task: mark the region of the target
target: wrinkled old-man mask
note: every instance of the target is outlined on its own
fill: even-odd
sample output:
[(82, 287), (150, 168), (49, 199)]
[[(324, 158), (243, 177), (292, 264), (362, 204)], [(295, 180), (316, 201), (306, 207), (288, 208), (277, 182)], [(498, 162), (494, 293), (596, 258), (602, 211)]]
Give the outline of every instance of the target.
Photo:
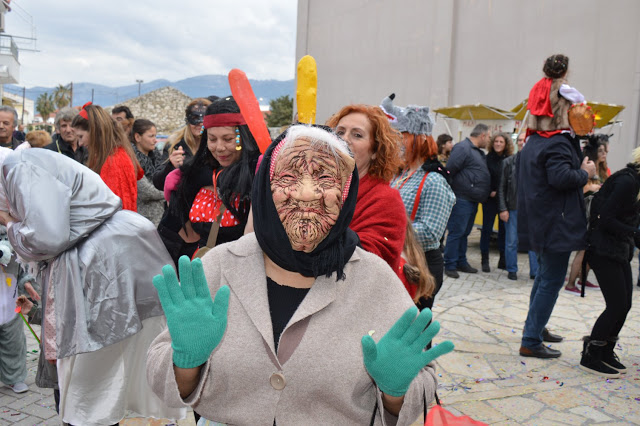
[(278, 152), (272, 167), (271, 188), (274, 204), (291, 244), (294, 250), (310, 253), (324, 240), (337, 220), (348, 191), (351, 174), (354, 168), (354, 161), (347, 153), (334, 148), (325, 142), (315, 140), (307, 136), (300, 135), (290, 143), (285, 143), (283, 149)]

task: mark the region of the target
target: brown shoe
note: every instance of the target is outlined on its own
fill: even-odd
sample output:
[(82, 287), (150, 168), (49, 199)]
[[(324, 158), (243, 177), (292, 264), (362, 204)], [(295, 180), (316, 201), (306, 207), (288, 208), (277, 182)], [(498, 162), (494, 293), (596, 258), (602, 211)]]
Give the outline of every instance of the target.
[(520, 355), (526, 357), (532, 357), (544, 359), (557, 358), (561, 356), (561, 352), (547, 347), (543, 345), (541, 345), (536, 348), (528, 348), (521, 345), (519, 352)]

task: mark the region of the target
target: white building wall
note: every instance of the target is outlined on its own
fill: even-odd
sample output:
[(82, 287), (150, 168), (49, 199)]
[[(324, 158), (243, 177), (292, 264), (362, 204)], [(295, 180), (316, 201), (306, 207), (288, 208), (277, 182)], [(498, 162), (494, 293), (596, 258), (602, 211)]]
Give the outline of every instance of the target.
[[(640, 143), (640, 0), (566, 0), (562, 1), (538, 0), (298, 0), (297, 60), (306, 54), (314, 56), (318, 66), (318, 98), (317, 121), (322, 122), (342, 106), (351, 103), (377, 104), (390, 93), (396, 92), (396, 105), (416, 104), (437, 107), (465, 104), (482, 103), (508, 110), (526, 98), (531, 87), (542, 75), (541, 67), (545, 58), (553, 53), (564, 53), (570, 57), (569, 82), (580, 90), (588, 100), (625, 105), (626, 109), (618, 116), (624, 126), (614, 128), (609, 160), (613, 171), (624, 165), (632, 148)], [(445, 129), (440, 121), (435, 133)]]

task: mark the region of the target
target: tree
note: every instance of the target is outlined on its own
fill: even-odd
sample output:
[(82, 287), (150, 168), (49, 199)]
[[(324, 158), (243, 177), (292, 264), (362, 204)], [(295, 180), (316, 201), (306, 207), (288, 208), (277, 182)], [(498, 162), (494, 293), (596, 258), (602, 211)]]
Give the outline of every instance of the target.
[(71, 91), (70, 87), (60, 84), (54, 89), (52, 97), (53, 97), (53, 102), (58, 110), (63, 108), (70, 104), (71, 98)]
[(54, 102), (54, 99), (52, 95), (48, 93), (43, 93), (36, 99), (36, 109), (42, 117), (44, 123), (46, 123), (51, 113), (53, 113), (56, 109)]
[(270, 113), (267, 118), (267, 123), (269, 127), (278, 127), (291, 124), (293, 115), (293, 99), (287, 95), (276, 98), (270, 101)]

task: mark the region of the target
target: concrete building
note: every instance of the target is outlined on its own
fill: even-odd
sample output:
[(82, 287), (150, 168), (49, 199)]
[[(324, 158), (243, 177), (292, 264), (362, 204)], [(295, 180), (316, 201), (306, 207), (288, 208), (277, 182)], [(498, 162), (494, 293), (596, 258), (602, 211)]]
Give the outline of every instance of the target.
[[(29, 124), (33, 123), (35, 110), (34, 104), (34, 100), (27, 98), (23, 99), (21, 95), (10, 93), (5, 91), (3, 94), (3, 104), (9, 105), (15, 108), (18, 114), (18, 120), (24, 124)], [(23, 109), (23, 103), (24, 105), (24, 112)]]
[[(390, 93), (396, 92), (396, 105), (427, 105), (433, 108), (448, 106), (481, 103), (509, 110), (525, 99), (534, 83), (541, 78), (544, 58), (555, 53), (564, 53), (570, 57), (569, 82), (583, 93), (588, 100), (626, 106), (617, 119), (623, 123), (614, 127), (609, 159), (613, 171), (624, 165), (632, 148), (640, 144), (640, 25), (640, 2), (635, 0), (612, 0), (605, 2), (594, 0), (537, 1), (512, 0), (298, 0), (296, 60), (307, 54), (314, 56), (318, 67), (318, 91), (317, 122), (323, 122), (343, 105), (351, 103), (377, 104)], [(443, 121), (438, 117), (435, 133), (444, 131)]]

